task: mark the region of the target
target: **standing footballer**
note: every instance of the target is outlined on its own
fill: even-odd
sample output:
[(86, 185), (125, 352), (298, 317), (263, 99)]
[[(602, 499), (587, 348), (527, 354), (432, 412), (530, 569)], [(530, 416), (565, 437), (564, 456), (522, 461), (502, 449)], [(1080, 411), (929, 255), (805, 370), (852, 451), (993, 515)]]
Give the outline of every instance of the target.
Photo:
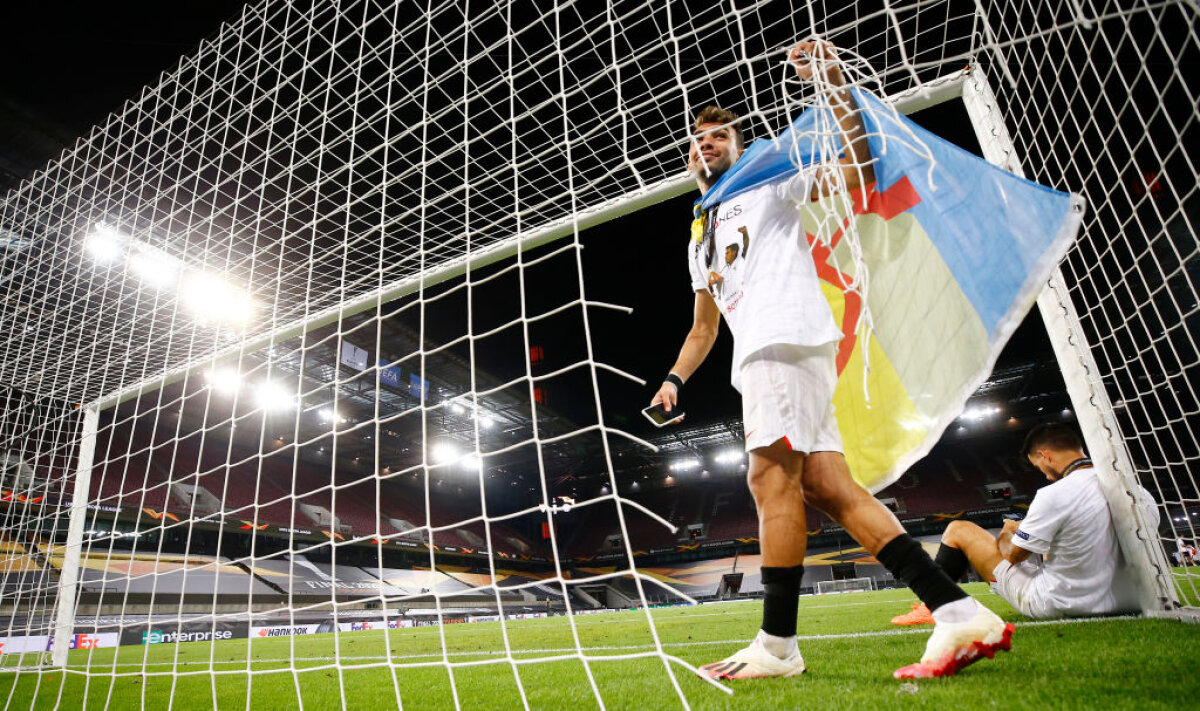
[[(832, 402), (837, 378), (835, 352), (842, 334), (822, 293), (800, 220), (801, 206), (835, 191), (839, 170), (846, 191), (871, 189), (874, 177), (865, 131), (831, 43), (807, 40), (793, 48), (788, 57), (800, 79), (811, 81), (818, 72), (841, 130), (845, 153), (837, 167), (804, 169), (796, 176), (747, 191), (709, 209), (687, 253), (695, 299), (693, 325), (668, 376), (652, 400), (668, 411), (677, 404), (682, 386), (712, 350), (722, 314), (734, 337), (732, 384), (742, 393), (746, 448), (749, 453), (748, 485), (755, 500), (759, 522), (764, 598), (762, 628), (751, 644), (724, 660), (701, 667), (704, 673), (717, 680), (796, 676), (807, 669), (796, 642), (797, 611), (806, 547), (805, 502), (823, 511), (842, 526), (898, 579), (906, 583), (931, 611), (937, 624), (920, 662), (895, 671), (897, 679), (948, 676), (979, 659), (1009, 648), (1012, 627), (964, 593), (938, 566), (880, 502), (853, 480), (845, 460)], [(688, 165), (702, 192), (707, 192), (743, 153), (743, 141), (736, 114), (710, 105), (697, 114)]]

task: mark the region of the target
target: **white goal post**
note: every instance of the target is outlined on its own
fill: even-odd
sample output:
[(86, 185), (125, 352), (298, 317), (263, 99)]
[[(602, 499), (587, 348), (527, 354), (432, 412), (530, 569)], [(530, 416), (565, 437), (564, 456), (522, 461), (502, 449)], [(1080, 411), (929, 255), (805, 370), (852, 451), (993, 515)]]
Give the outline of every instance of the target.
[[(1154, 523), (1149, 520), (1137, 494), (1140, 484), (1094, 357), (1060, 270), (1056, 270), (1037, 302), (1066, 385), (1089, 454), (1102, 465), (1097, 468), (1108, 501), (1123, 552), (1137, 583), (1143, 611), (1152, 614), (1171, 612), (1179, 606), (1178, 593)], [(970, 79), (963, 84), (963, 100), (986, 160), (1024, 178), (1024, 171), (986, 75), (976, 67)]]

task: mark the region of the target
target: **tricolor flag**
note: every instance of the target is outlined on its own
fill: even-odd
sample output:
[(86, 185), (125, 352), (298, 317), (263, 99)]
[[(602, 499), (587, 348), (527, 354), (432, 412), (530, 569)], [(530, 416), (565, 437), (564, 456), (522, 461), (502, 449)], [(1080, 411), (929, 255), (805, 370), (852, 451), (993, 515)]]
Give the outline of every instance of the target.
[[(873, 493), (889, 485), (929, 451), (990, 372), (1002, 348), (1033, 304), (1048, 278), (1074, 240), (1082, 220), (1083, 198), (1050, 189), (1002, 170), (920, 128), (870, 94), (855, 90), (875, 162), (874, 188), (812, 202), (799, 211), (825, 295), (844, 334), (838, 353), (839, 380), (834, 400), (848, 463), (856, 479)], [(788, 177), (822, 160), (818, 126), (832, 126), (828, 108), (807, 110), (774, 140), (757, 140), (696, 205), (701, 211), (755, 187)], [(862, 258), (854, 260), (846, 234), (856, 235)], [(873, 328), (860, 327), (864, 306)], [(857, 278), (865, 266), (865, 291)]]

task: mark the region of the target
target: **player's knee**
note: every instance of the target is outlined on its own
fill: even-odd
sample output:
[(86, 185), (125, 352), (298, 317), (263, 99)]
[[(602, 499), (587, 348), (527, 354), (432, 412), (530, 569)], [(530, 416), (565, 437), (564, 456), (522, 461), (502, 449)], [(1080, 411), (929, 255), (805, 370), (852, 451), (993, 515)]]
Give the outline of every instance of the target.
[(765, 495), (768, 489), (774, 485), (778, 475), (772, 471), (773, 467), (757, 467), (751, 466), (748, 470), (746, 476), (746, 481), (749, 489), (756, 500)]
[(804, 492), (805, 500), (809, 505), (835, 517), (860, 503), (864, 496), (868, 499), (874, 499), (858, 486), (846, 486), (842, 482), (832, 478), (818, 477), (811, 477), (805, 483)]
[(747, 473), (747, 483), (754, 499), (759, 505), (774, 498), (800, 492), (800, 479), (796, 476), (790, 476), (784, 467), (776, 464), (765, 466), (751, 466)]
[(967, 528), (971, 526), (969, 522), (960, 520), (956, 520), (949, 523), (942, 535), (941, 542), (950, 545), (960, 542), (962, 536)]
[(830, 487), (819, 482), (809, 484), (804, 491), (804, 497), (807, 504), (817, 509), (828, 513), (830, 508), (834, 506), (837, 502), (837, 498), (832, 491)]

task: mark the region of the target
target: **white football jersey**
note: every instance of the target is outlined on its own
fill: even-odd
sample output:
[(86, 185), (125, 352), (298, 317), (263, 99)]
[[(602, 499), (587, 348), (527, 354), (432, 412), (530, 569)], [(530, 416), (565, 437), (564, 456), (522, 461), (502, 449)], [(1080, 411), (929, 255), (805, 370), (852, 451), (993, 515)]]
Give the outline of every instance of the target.
[(720, 203), (709, 212), (716, 223), (689, 243), (689, 263), (692, 290), (710, 292), (734, 336), (734, 348), (731, 381), (740, 392), (740, 372), (745, 358), (766, 346), (778, 344), (817, 346), (841, 340), (842, 334), (823, 295), (808, 243), (802, 229), (799, 209), (808, 202), (815, 170), (804, 171), (792, 179), (762, 186)]
[[(1136, 591), (1125, 570), (1107, 501), (1102, 492), (1095, 468), (1082, 468), (1039, 490), (1032, 501), (1027, 515), (1012, 538), (1012, 543), (1042, 557), (1030, 603), (1034, 617), (1047, 617), (1100, 614), (1137, 610)], [(1156, 520), (1157, 512), (1151, 499), (1144, 503)], [(1025, 565), (1039, 565), (1036, 561), (1026, 561)]]

